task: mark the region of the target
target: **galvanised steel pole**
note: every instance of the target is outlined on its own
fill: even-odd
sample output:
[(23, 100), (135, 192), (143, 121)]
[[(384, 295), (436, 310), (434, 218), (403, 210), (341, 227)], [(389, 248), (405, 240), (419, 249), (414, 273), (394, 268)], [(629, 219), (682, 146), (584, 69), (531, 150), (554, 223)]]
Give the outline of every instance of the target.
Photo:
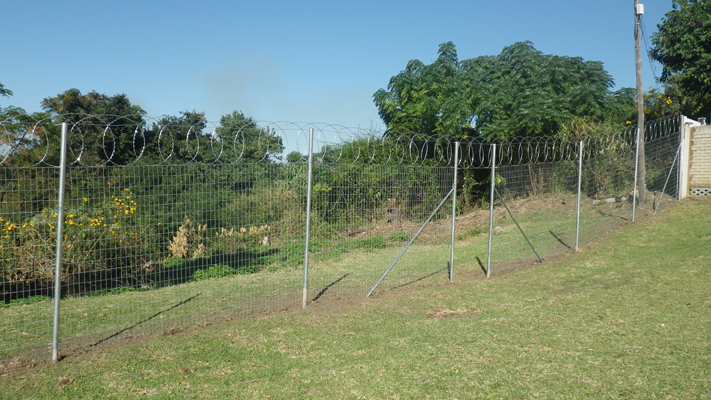
[(634, 180), (633, 197), (632, 202), (633, 200), (632, 211), (632, 222), (635, 222), (635, 216), (637, 197), (637, 189), (638, 173), (640, 150), (640, 133), (641, 131), (638, 126), (637, 131), (637, 135), (635, 159)]
[(579, 249), (579, 241), (580, 219), (580, 215), (581, 193), (582, 171), (583, 150), (584, 142), (580, 140), (579, 145), (578, 181), (577, 194), (576, 219), (576, 228), (575, 249), (576, 253)]
[(308, 271), (309, 251), (310, 229), (310, 217), (312, 193), (313, 145), (313, 137), (314, 131), (312, 127), (309, 132), (309, 146), (308, 169), (307, 197), (306, 216), (305, 241), (304, 264), (303, 291), (302, 308), (306, 308), (308, 291)]
[(61, 271), (63, 243), (63, 222), (66, 171), (66, 154), (68, 130), (68, 124), (63, 122), (61, 129), (60, 166), (60, 174), (57, 221), (55, 273), (54, 302), (53, 328), (52, 349), (52, 361), (57, 363), (59, 356), (58, 348), (59, 326), (59, 320), (61, 289)]
[(495, 188), (495, 170), (496, 148), (496, 144), (492, 144), (491, 167), (491, 174), (490, 205), (489, 228), (488, 244), (487, 267), (486, 274), (487, 278), (490, 277), (491, 265), (492, 238), (493, 228), (493, 214), (494, 210)]
[(450, 253), (449, 274), (449, 278), (450, 282), (453, 282), (454, 256), (455, 234), (456, 206), (456, 198), (457, 176), (457, 172), (459, 160), (459, 149), (460, 143), (455, 141), (454, 168), (452, 200), (452, 213), (451, 236), (451, 248)]

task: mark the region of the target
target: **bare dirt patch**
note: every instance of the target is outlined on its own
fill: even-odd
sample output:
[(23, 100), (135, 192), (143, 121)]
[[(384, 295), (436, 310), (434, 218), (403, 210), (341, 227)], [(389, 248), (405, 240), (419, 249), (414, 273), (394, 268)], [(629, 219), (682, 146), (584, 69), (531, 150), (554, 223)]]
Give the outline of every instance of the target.
[(433, 310), (427, 311), (426, 314), (430, 317), (439, 319), (454, 318), (466, 318), (483, 315), (483, 310), (476, 308), (471, 310), (460, 308), (453, 310), (445, 307), (439, 306)]

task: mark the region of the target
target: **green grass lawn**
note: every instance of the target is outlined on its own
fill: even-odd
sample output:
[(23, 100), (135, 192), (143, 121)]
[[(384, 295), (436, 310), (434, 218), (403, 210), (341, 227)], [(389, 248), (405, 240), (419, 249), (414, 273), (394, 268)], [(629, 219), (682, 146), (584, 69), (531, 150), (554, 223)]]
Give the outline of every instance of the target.
[[(711, 399), (711, 211), (710, 200), (687, 200), (657, 216), (626, 227), (592, 248), (531, 267), (484, 280), (472, 253), (458, 250), (457, 264), (466, 265), (454, 282), (416, 288), (406, 287), (379, 293), (373, 298), (355, 297), (316, 302), (306, 310), (269, 314), (191, 328), (179, 333), (148, 339), (107, 341), (57, 363), (19, 369), (0, 378), (2, 399), (133, 398), (144, 396), (158, 399), (181, 398), (210, 399), (237, 398), (394, 398), (525, 398), (574, 399), (578, 398)], [(479, 237), (467, 238), (461, 246), (474, 246)], [(112, 295), (96, 299), (109, 303)]]

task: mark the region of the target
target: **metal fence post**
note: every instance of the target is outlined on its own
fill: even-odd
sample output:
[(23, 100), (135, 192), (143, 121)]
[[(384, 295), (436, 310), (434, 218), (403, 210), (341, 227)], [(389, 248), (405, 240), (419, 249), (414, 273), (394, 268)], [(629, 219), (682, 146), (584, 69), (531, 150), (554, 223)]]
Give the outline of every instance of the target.
[(487, 267), (486, 274), (487, 278), (490, 277), (491, 265), (492, 238), (493, 230), (493, 214), (494, 210), (495, 190), (495, 170), (496, 148), (496, 144), (492, 144), (491, 161), (491, 178), (490, 201), (489, 229), (488, 242)]
[(455, 141), (454, 168), (453, 184), (452, 201), (452, 213), (451, 236), (451, 248), (450, 252), (449, 273), (449, 278), (450, 282), (453, 282), (454, 256), (455, 232), (456, 208), (456, 198), (457, 176), (457, 171), (459, 160), (459, 149), (460, 143)]
[(634, 180), (633, 194), (632, 205), (632, 222), (635, 222), (635, 215), (637, 199), (637, 194), (638, 172), (639, 159), (640, 139), (640, 134), (641, 130), (638, 126), (637, 131), (636, 150), (635, 157)]
[(309, 145), (308, 168), (307, 198), (306, 215), (305, 241), (304, 262), (303, 293), (302, 308), (306, 308), (308, 291), (308, 271), (309, 251), (310, 229), (310, 217), (312, 193), (313, 143), (313, 136), (314, 132), (313, 128), (310, 128), (309, 133)]
[(583, 149), (584, 143), (580, 140), (579, 145), (578, 181), (577, 194), (576, 217), (576, 226), (575, 249), (576, 253), (579, 249), (579, 242), (580, 220), (580, 215), (581, 193), (582, 171)]
[(59, 316), (60, 308), (61, 286), (61, 271), (63, 243), (63, 223), (66, 169), (66, 153), (68, 130), (68, 124), (63, 122), (61, 129), (60, 166), (60, 175), (57, 218), (55, 275), (54, 296), (53, 333), (52, 344), (52, 361), (57, 363), (58, 359)]

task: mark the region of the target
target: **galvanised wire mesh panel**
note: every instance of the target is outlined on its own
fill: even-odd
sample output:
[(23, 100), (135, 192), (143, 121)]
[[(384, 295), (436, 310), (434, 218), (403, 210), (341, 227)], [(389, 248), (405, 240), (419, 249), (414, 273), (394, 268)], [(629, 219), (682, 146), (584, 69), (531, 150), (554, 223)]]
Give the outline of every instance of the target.
[[(452, 189), (454, 170), (446, 156), (446, 144), (395, 135), (383, 137), (382, 133), (350, 132), (328, 126), (317, 128), (317, 149), (314, 163), (310, 250), (313, 254), (309, 269), (309, 301), (345, 295), (365, 295), (388, 268), (423, 224)], [(427, 262), (411, 263), (405, 256), (391, 271), (380, 287), (380, 291), (417, 281), (432, 274), (433, 268), (439, 271), (449, 258), (448, 251), (436, 267)], [(435, 244), (440, 245), (446, 232), (442, 225), (451, 226), (451, 202), (434, 213), (429, 226), (425, 228), (408, 252)], [(427, 157), (436, 153), (440, 157)], [(348, 133), (344, 141), (343, 134)]]
[(617, 229), (623, 224), (630, 222), (632, 218), (632, 202), (634, 190), (634, 175), (635, 155), (634, 136), (630, 136), (625, 140), (616, 140), (603, 147), (594, 147), (594, 143), (585, 153), (582, 166), (580, 246), (584, 246)]
[(57, 168), (57, 146), (51, 139), (57, 137), (59, 129), (47, 121), (35, 121), (23, 115), (16, 115), (0, 122), (0, 279), (3, 301), (0, 305), (0, 372), (7, 368), (15, 368), (39, 356), (46, 357), (52, 337), (52, 303), (44, 300), (53, 295), (54, 270), (56, 234), (52, 235), (56, 226), (56, 214), (53, 219), (50, 209), (56, 202), (58, 192), (59, 172)]
[[(434, 211), (431, 223), (421, 232), (407, 255), (400, 260), (380, 286), (380, 291), (417, 281), (445, 267), (449, 257), (448, 241), (450, 237), (448, 229), (451, 225), (451, 202), (435, 212), (437, 207), (451, 190), (453, 182), (453, 167), (435, 167), (383, 165), (332, 164), (323, 166), (323, 171), (315, 171), (314, 207), (311, 224), (314, 251), (313, 266), (309, 271), (315, 293), (310, 299), (320, 298), (325, 295), (338, 296), (350, 294), (365, 296)], [(443, 253), (434, 265), (429, 259), (436, 256), (431, 249), (442, 249)], [(427, 262), (414, 255), (419, 252), (429, 253)]]
[(53, 295), (54, 269), (55, 262), (54, 247), (56, 240), (56, 217), (48, 207), (57, 202), (58, 169), (46, 166), (20, 167), (4, 165), (0, 167), (2, 179), (0, 183), (0, 279), (2, 283), (3, 302), (0, 309), (0, 359), (10, 359), (18, 353), (30, 358), (47, 352), (51, 340), (53, 303), (47, 300)]
[(643, 212), (649, 212), (650, 207), (654, 207), (657, 212), (675, 204), (679, 197), (679, 165), (681, 157), (680, 141), (681, 117), (677, 118), (659, 121), (646, 125), (645, 130), (646, 141), (645, 145), (646, 177), (649, 207), (643, 207)]
[(495, 203), (495, 237), (492, 241), (492, 272), (498, 272), (520, 264), (529, 262), (564, 252), (574, 250), (575, 246), (575, 221), (577, 182), (578, 178), (577, 167), (573, 161), (559, 161), (555, 162), (505, 166), (501, 167), (498, 175), (502, 181), (497, 188), (499, 198)]
[[(207, 322), (232, 315), (271, 308), (287, 308), (297, 304), (301, 276), (295, 268), (302, 263), (303, 255), (293, 251), (303, 239), (303, 202), (297, 190), (290, 189), (289, 177), (297, 176), (299, 167), (274, 163), (209, 165), (191, 163), (184, 165), (147, 165), (71, 168), (68, 177), (68, 196), (65, 201), (67, 221), (65, 244), (66, 296), (62, 303), (62, 339), (64, 348), (97, 343), (118, 333), (145, 334)], [(88, 188), (80, 183), (87, 180), (97, 185)], [(121, 293), (121, 302), (116, 302), (116, 293)]]

